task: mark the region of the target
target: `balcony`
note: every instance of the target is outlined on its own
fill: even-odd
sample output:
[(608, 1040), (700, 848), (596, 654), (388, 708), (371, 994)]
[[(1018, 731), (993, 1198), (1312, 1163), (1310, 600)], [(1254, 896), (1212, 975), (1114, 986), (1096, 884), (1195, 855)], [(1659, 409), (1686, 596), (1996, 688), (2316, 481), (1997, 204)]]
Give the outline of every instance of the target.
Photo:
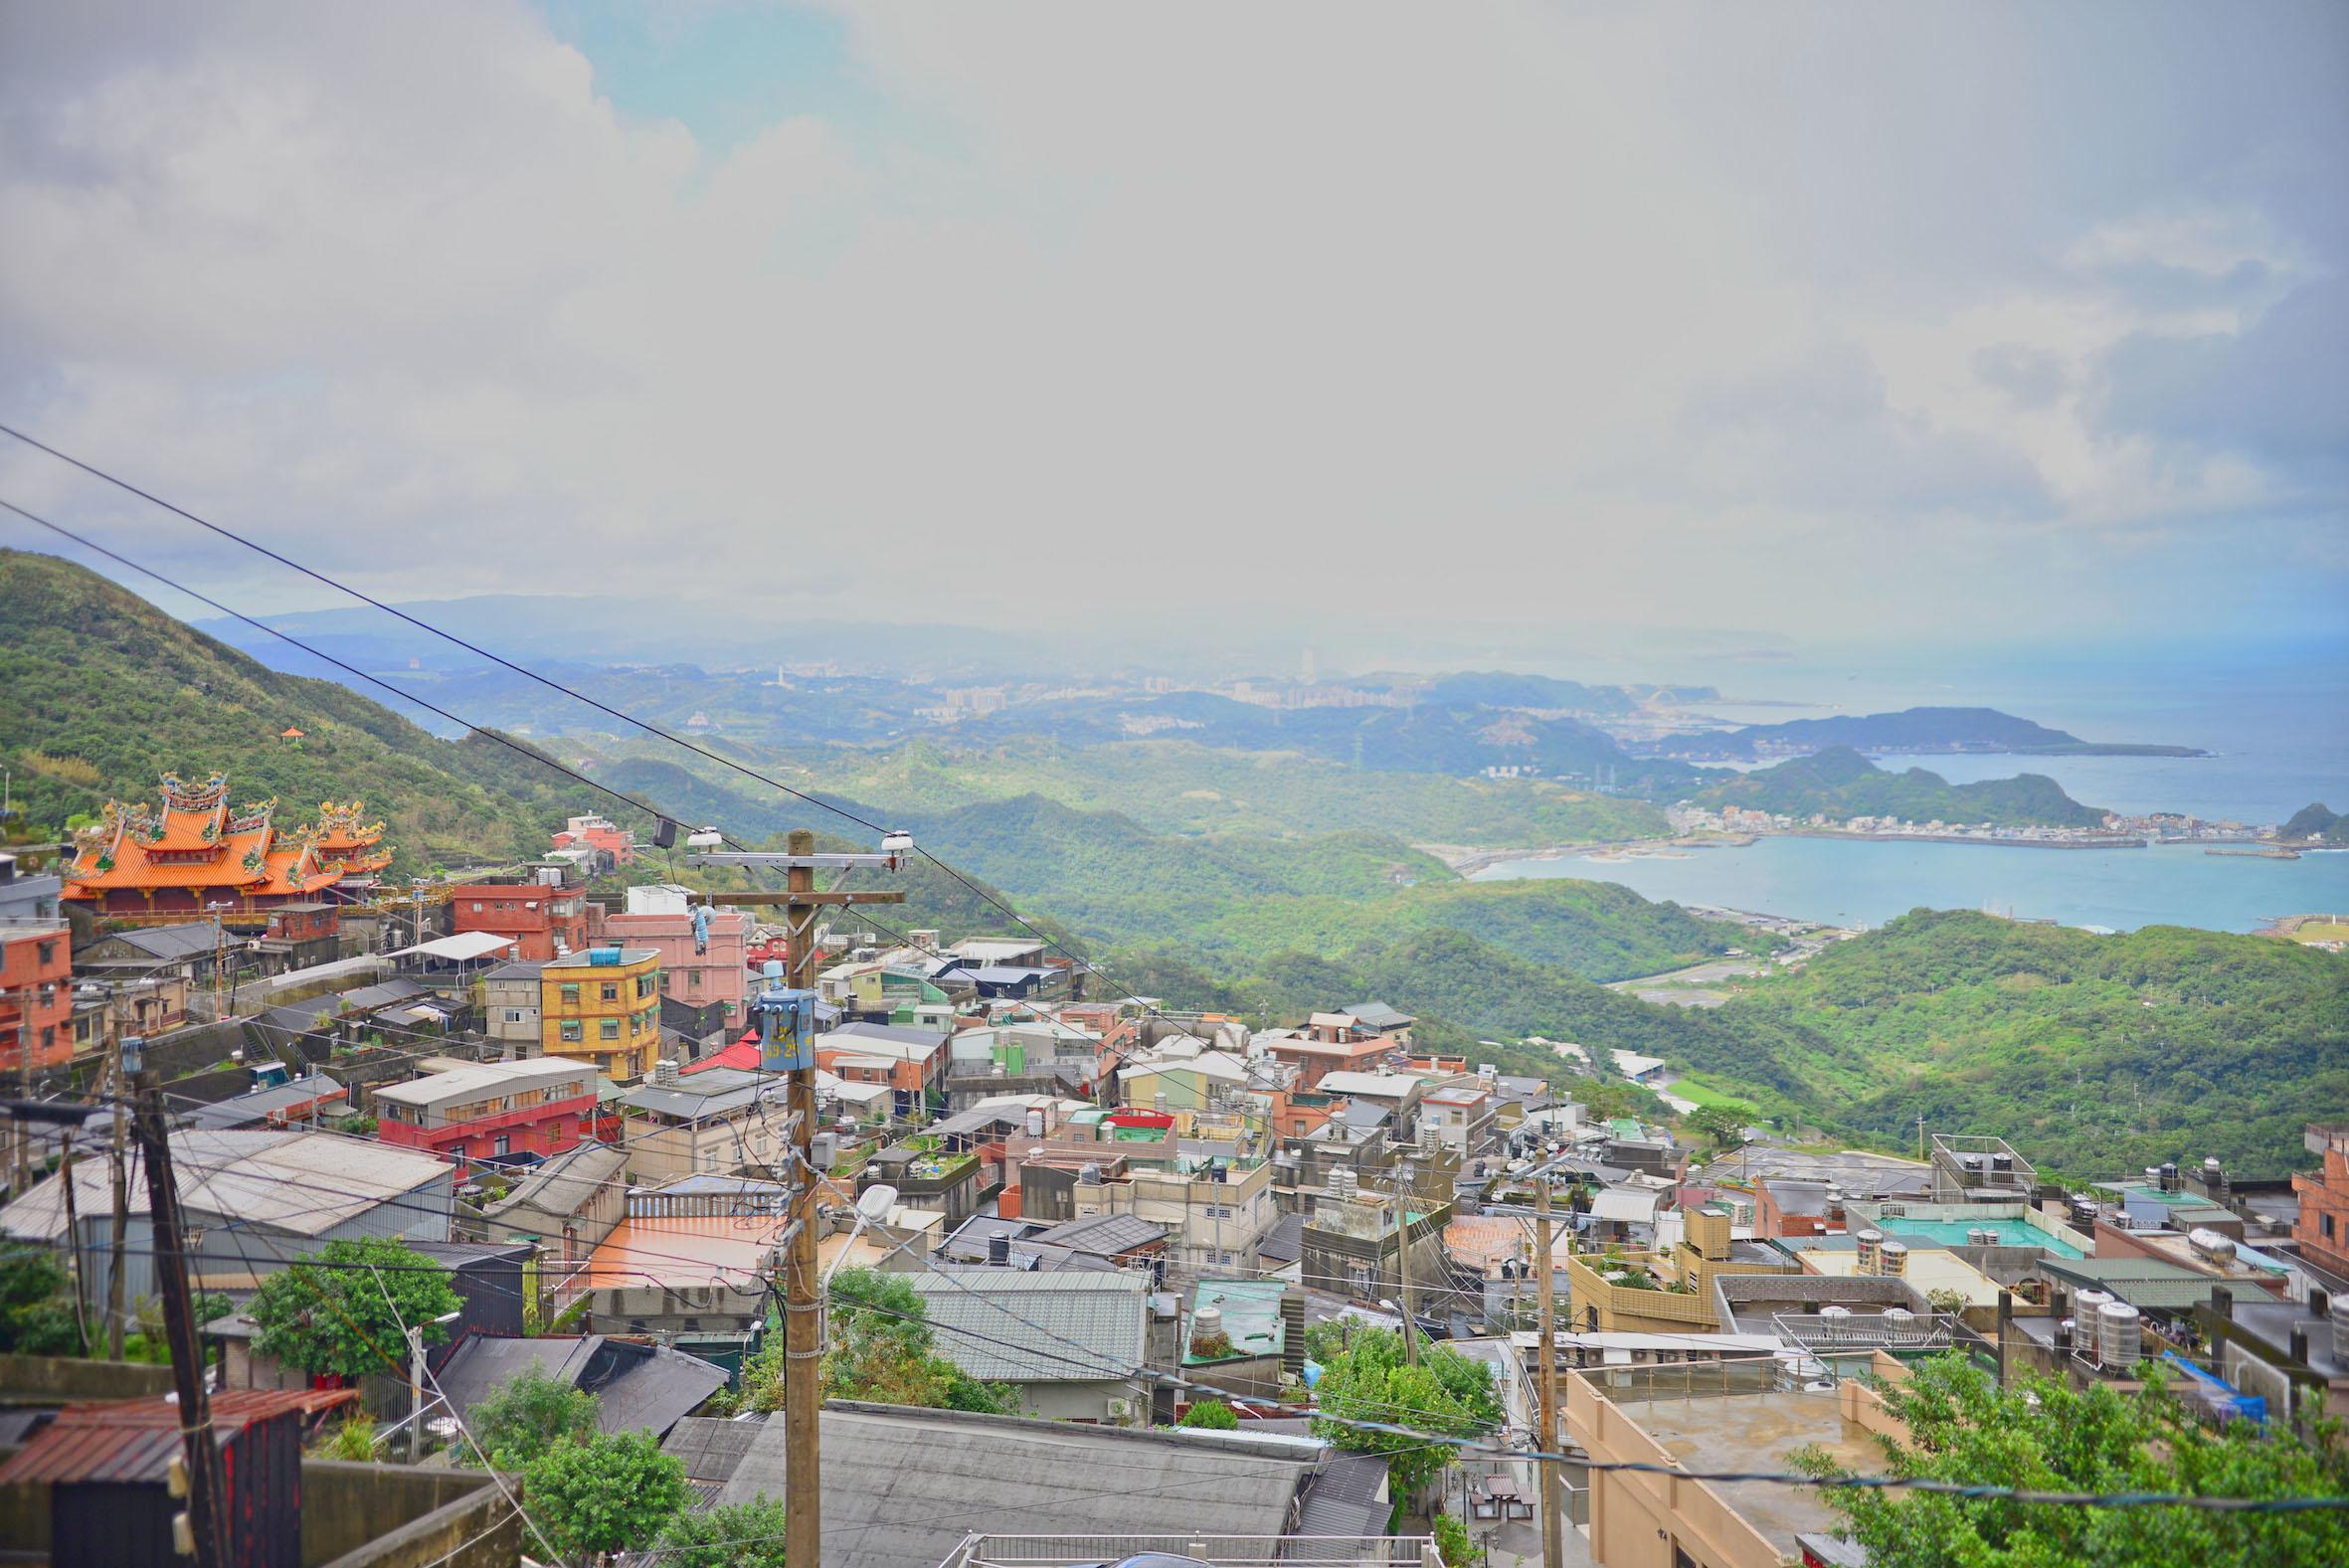
[(941, 1568), (1069, 1568), (1073, 1565), (1115, 1564), (1138, 1555), (1156, 1553), (1189, 1558), (1225, 1568), (1442, 1568), (1432, 1536), (1296, 1536), (1071, 1535), (1010, 1536), (970, 1534), (943, 1563)]

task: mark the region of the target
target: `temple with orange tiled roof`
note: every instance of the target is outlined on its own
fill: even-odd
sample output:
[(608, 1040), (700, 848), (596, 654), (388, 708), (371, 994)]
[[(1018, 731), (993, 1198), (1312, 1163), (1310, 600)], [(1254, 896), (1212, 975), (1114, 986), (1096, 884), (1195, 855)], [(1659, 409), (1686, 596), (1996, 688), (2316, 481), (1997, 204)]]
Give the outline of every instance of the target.
[(237, 913), (261, 913), (282, 903), (315, 899), (347, 878), (371, 873), (390, 863), (392, 851), (381, 843), (383, 821), (366, 821), (361, 800), (321, 802), (317, 818), (287, 832), (276, 827), (274, 798), (232, 810), (225, 775), (191, 785), (169, 773), (161, 779), (161, 808), (109, 800), (98, 822), (78, 831), (76, 857), (63, 868), (65, 899), (89, 907), (102, 919), (139, 921), (200, 919), (214, 903), (229, 903)]

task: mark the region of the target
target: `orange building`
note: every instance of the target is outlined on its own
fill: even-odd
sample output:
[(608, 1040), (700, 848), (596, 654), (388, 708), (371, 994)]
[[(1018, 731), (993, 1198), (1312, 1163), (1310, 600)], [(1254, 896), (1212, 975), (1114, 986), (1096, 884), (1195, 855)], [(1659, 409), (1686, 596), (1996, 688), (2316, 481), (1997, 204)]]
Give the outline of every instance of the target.
[(72, 1056), (74, 1043), (70, 933), (65, 921), (29, 921), (0, 929), (0, 1067), (12, 1072), (22, 1071), (28, 1049), (35, 1068), (63, 1065)]
[(2320, 1153), (2324, 1164), (2318, 1172), (2295, 1172), (2291, 1179), (2299, 1203), (2293, 1234), (2302, 1255), (2315, 1265), (2337, 1274), (2349, 1273), (2349, 1124), (2313, 1124), (2306, 1129), (2305, 1147)]
[(66, 900), (91, 907), (105, 920), (177, 922), (204, 915), (212, 903), (227, 902), (239, 913), (259, 913), (280, 903), (311, 900), (347, 877), (377, 871), (390, 862), (392, 851), (380, 844), (383, 822), (364, 822), (362, 801), (321, 802), (317, 819), (285, 832), (276, 827), (274, 798), (232, 811), (225, 775), (192, 786), (169, 773), (161, 780), (161, 809), (109, 800), (98, 823), (77, 833), (77, 856), (63, 868)]

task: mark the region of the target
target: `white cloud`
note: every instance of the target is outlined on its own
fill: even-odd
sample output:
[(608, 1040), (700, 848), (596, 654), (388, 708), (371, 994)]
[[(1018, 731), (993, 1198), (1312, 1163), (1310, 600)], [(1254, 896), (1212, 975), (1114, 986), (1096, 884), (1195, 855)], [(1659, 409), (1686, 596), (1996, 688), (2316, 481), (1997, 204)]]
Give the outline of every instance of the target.
[[(1927, 611), (1970, 625), (1965, 585), (2062, 608), (2102, 554), (2053, 540), (2158, 526), (2164, 571), (2196, 543), (2178, 524), (2277, 494), (2265, 469), (2167, 428), (2109, 439), (2082, 401), (2110, 351), (2138, 333), (2238, 332), (2295, 283), (2338, 269), (2333, 211), (2300, 153), (2328, 124), (2306, 57), (2340, 30), (2309, 11), (2285, 79), (2226, 72), (2261, 42), (2210, 41), (2191, 12), (2101, 14), (2155, 57), (2133, 77), (2100, 63), (2111, 37), (2067, 16), (2034, 36), (2010, 15), (1954, 6), (1902, 22), (1844, 13), (1415, 8), (841, 7), (855, 68), (896, 116), (850, 127), (791, 110), (724, 152), (613, 107), (590, 62), (516, 4), (247, 8), (162, 18), (100, 6), (10, 11), (0, 43), (0, 383), (26, 424), (204, 509), (391, 593), (756, 582), (837, 614), (902, 575), (934, 585), (939, 618), (1006, 623), (1133, 600), (1315, 615), (1487, 613), (1487, 571), (1556, 590), (1526, 609), (1682, 623), (1910, 627), (1919, 608), (1873, 601), (1834, 566), (1857, 557), (1949, 576)], [(83, 515), (182, 570), (270, 595), (206, 540), (110, 503)], [(2183, 55), (2204, 57), (2193, 143), (2147, 131)], [(76, 509), (90, 487), (0, 452), (0, 492)], [(1981, 366), (2030, 366), (2030, 398)]]

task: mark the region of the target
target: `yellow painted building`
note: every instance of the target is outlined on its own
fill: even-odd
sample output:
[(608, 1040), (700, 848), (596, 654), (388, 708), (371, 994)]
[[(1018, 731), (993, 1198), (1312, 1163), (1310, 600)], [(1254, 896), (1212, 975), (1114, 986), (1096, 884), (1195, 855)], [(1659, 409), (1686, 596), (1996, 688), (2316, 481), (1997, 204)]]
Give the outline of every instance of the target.
[(591, 1061), (598, 1072), (622, 1084), (648, 1077), (658, 1054), (661, 977), (657, 951), (607, 946), (569, 954), (541, 965), (542, 1052), (546, 1056)]

